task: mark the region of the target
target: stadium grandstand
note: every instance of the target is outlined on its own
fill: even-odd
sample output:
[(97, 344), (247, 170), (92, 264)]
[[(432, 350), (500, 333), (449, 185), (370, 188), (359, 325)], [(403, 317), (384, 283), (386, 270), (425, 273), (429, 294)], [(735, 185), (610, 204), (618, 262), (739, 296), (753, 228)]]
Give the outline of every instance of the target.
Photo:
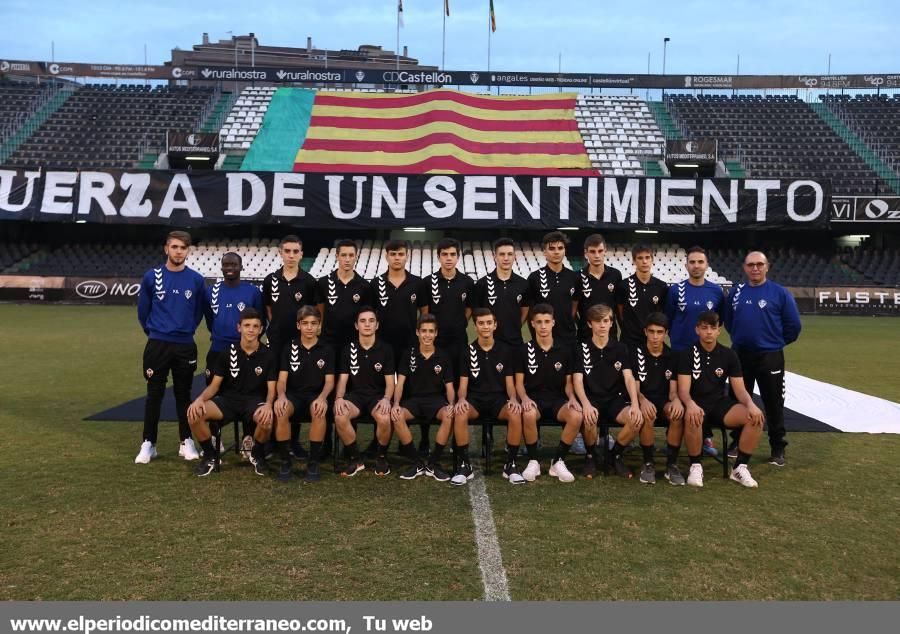
[[(609, 262), (627, 274), (633, 270), (628, 249), (638, 242), (651, 242), (657, 250), (657, 273), (668, 283), (683, 278), (684, 249), (698, 242), (710, 250), (710, 279), (727, 287), (741, 281), (740, 260), (748, 248), (766, 248), (773, 263), (771, 278), (792, 287), (887, 287), (900, 285), (899, 239), (891, 224), (858, 222), (897, 216), (900, 98), (881, 89), (835, 94), (806, 89), (766, 90), (669, 89), (655, 101), (633, 89), (583, 89), (566, 92), (539, 86), (453, 86), (452, 78), (403, 54), (364, 44), (354, 51), (328, 51), (312, 46), (296, 49), (260, 45), (254, 33), (212, 43), (207, 35), (189, 51), (176, 50), (162, 68), (169, 78), (138, 82), (7, 72), (0, 76), (0, 165), (19, 174), (29, 170), (117, 171), (164, 170), (187, 166), (188, 172), (342, 174), (438, 174), (645, 179), (689, 178), (815, 180), (830, 188), (832, 220), (842, 221), (838, 203), (844, 196), (857, 222), (834, 222), (809, 230), (750, 228), (746, 231), (721, 233), (713, 226), (696, 226), (691, 233), (665, 231), (666, 227), (598, 225), (610, 242)], [(157, 230), (127, 226), (114, 231), (80, 219), (74, 226), (6, 220), (0, 274), (17, 276), (136, 277), (158, 260)], [(349, 224), (344, 231), (303, 221), (294, 227), (306, 240), (304, 268), (319, 277), (335, 268), (333, 242), (347, 235), (361, 244), (358, 272), (368, 279), (385, 271), (379, 248), (390, 237), (412, 238), (411, 271), (424, 276), (436, 269), (435, 242), (447, 234), (464, 242), (461, 270), (476, 279), (494, 267), (488, 236), (461, 224), (419, 234), (399, 223)], [(237, 223), (231, 228), (200, 226), (191, 263), (209, 279), (218, 276), (218, 259), (225, 250), (236, 250), (245, 257), (245, 278), (259, 280), (277, 266), (278, 227), (254, 224), (244, 232)], [(505, 223), (492, 236), (513, 235), (523, 245), (515, 270), (524, 275), (543, 264), (538, 234), (553, 226), (530, 227)], [(181, 132), (214, 140), (209, 162), (192, 162), (168, 150), (169, 136)], [(703, 162), (669, 160), (671, 148), (701, 140), (715, 141), (715, 155)], [(581, 224), (573, 228), (568, 264), (577, 268), (583, 264), (579, 246), (592, 227)], [(248, 81), (239, 72), (242, 64), (265, 77)], [(311, 81), (289, 81), (307, 70)], [(280, 67), (281, 77), (260, 69)], [(339, 81), (326, 75), (339, 68)]]

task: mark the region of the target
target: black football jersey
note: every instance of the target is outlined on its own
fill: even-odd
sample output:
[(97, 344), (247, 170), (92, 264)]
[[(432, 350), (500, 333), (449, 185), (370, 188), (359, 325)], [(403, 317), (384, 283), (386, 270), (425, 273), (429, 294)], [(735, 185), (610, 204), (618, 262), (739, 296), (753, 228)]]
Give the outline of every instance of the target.
[(379, 337), (396, 349), (405, 345), (414, 345), (416, 341), (415, 332), (418, 314), (417, 299), (421, 278), (408, 272), (404, 280), (399, 287), (395, 287), (388, 279), (388, 272), (372, 280), (372, 287), (375, 300), (374, 304), (379, 322)]
[(657, 357), (648, 352), (646, 346), (642, 345), (633, 349), (632, 365), (636, 380), (640, 382), (640, 393), (653, 402), (668, 401), (670, 382), (677, 379), (677, 369), (675, 361), (675, 355), (669, 347), (664, 344), (662, 354)]
[(460, 364), (460, 377), (468, 377), (468, 394), (476, 393), (480, 395), (501, 396), (506, 396), (506, 377), (514, 376), (514, 367), (515, 361), (512, 349), (501, 342), (495, 341), (493, 347), (489, 350), (484, 350), (476, 340), (465, 349)]
[(434, 396), (446, 397), (446, 383), (453, 383), (452, 365), (449, 356), (442, 350), (436, 347), (433, 354), (427, 359), (421, 354), (418, 346), (411, 346), (399, 361), (398, 374), (406, 377), (404, 388), (403, 398)]
[(572, 303), (574, 299), (577, 286), (580, 282), (576, 273), (570, 269), (563, 267), (559, 273), (552, 271), (547, 265), (532, 272), (528, 278), (529, 297), (528, 302), (530, 307), (540, 303), (547, 303), (553, 307), (555, 324), (553, 330), (553, 338), (560, 342), (572, 341), (576, 336), (576, 327), (575, 320), (572, 314)]
[(331, 347), (319, 341), (312, 347), (308, 349), (298, 340), (294, 339), (282, 352), (280, 363), (280, 372), (288, 372), (287, 385), (287, 391), (292, 393), (319, 394), (324, 386), (326, 375), (335, 375), (335, 356)]
[(257, 399), (259, 403), (266, 400), (268, 387), (267, 381), (277, 381), (278, 366), (275, 353), (266, 345), (261, 344), (255, 352), (249, 355), (242, 349), (239, 343), (233, 343), (221, 352), (213, 369), (215, 375), (222, 377), (220, 392), (223, 396), (237, 396), (249, 399)]
[(317, 284), (319, 299), (324, 305), (322, 336), (325, 342), (336, 349), (342, 349), (346, 345), (357, 338), (355, 323), (359, 308), (366, 305), (374, 307), (371, 287), (367, 281), (356, 273), (346, 285), (338, 277), (336, 270), (331, 273), (319, 279)]
[(395, 373), (395, 366), (392, 349), (389, 345), (376, 339), (374, 345), (366, 350), (357, 339), (344, 347), (338, 365), (338, 374), (349, 374), (347, 392), (383, 392), (386, 384), (385, 378)]
[(635, 274), (619, 282), (616, 291), (616, 303), (623, 306), (621, 340), (633, 347), (645, 342), (644, 327), (647, 317), (654, 312), (664, 312), (668, 290), (668, 286), (664, 281), (652, 276), (646, 284), (640, 281)]
[(272, 317), (266, 332), (268, 338), (270, 342), (282, 347), (289, 341), (295, 339), (297, 335), (297, 311), (304, 305), (314, 306), (321, 300), (318, 296), (315, 277), (300, 269), (298, 275), (288, 282), (284, 277), (282, 268), (266, 276), (263, 282), (263, 304), (271, 309)]
[(530, 341), (519, 347), (519, 357), (516, 372), (524, 375), (524, 386), (527, 394), (532, 398), (558, 398), (565, 395), (566, 378), (573, 373), (573, 367), (570, 350), (554, 342), (550, 349), (545, 350), (535, 341)]
[[(616, 297), (615, 292), (618, 284), (622, 279), (621, 273), (618, 269), (606, 265), (602, 276), (598, 278), (589, 273), (589, 267), (586, 267), (579, 272), (579, 282), (573, 298), (578, 302), (578, 326), (580, 339), (586, 340), (592, 338), (592, 333), (587, 323), (586, 316), (587, 310), (591, 307), (598, 304), (605, 304), (614, 310), (616, 305)], [(614, 317), (609, 337), (616, 339), (618, 330)]]
[(513, 272), (509, 280), (502, 280), (498, 278), (495, 270), (478, 280), (475, 286), (473, 308), (487, 308), (491, 310), (497, 319), (498, 325), (494, 337), (505, 344), (516, 347), (522, 344), (521, 325), (521, 308), (528, 306), (528, 282), (522, 277)]
[(714, 402), (727, 394), (727, 380), (731, 377), (742, 377), (742, 370), (738, 356), (732, 349), (717, 343), (713, 350), (708, 352), (698, 343), (681, 353), (678, 369), (678, 374), (691, 376), (691, 398), (700, 403)]
[(610, 339), (604, 348), (598, 348), (592, 340), (578, 342), (578, 353), (575, 360), (575, 373), (583, 374), (583, 382), (586, 394), (591, 400), (602, 400), (627, 395), (624, 378), (623, 370), (632, 370), (630, 356), (627, 346), (620, 342)]
[(438, 321), (438, 331), (437, 346), (450, 348), (454, 344), (465, 342), (467, 325), (466, 308), (471, 306), (474, 283), (470, 277), (458, 271), (452, 279), (445, 278), (439, 270), (421, 280), (417, 297), (417, 306), (428, 307), (429, 313), (434, 314)]

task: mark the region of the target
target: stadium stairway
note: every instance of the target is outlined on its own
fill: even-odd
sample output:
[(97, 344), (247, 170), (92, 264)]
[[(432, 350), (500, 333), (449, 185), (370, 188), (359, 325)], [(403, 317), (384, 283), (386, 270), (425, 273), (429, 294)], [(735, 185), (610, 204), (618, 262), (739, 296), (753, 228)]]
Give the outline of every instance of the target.
[(662, 132), (666, 140), (679, 140), (683, 138), (681, 132), (670, 115), (663, 102), (652, 101), (647, 104), (659, 128)]
[(22, 127), (0, 147), (0, 166), (4, 163), (19, 147), (23, 143), (55, 112), (60, 108), (75, 91), (67, 87), (56, 92), (26, 120)]
[(219, 132), (221, 126), (231, 110), (236, 100), (232, 92), (222, 92), (206, 119), (200, 128), (200, 132), (211, 133)]
[(241, 169), (245, 156), (243, 153), (231, 153), (227, 154), (220, 168), (223, 171), (237, 171)]
[(731, 178), (746, 178), (746, 171), (739, 159), (731, 159), (725, 160), (724, 163), (727, 172)]
[(885, 183), (895, 193), (900, 192), (897, 183), (897, 175), (886, 166), (878, 157), (873, 150), (830, 111), (826, 103), (814, 102), (809, 104), (812, 110), (816, 112), (831, 128), (836, 134), (842, 138), (855, 153), (863, 159), (866, 163)]

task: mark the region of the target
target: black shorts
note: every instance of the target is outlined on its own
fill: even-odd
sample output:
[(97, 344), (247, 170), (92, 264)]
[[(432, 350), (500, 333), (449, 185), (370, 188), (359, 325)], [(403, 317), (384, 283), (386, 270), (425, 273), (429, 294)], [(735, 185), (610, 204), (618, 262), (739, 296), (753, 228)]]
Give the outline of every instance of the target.
[(299, 421), (307, 421), (311, 419), (310, 409), (311, 405), (318, 397), (318, 393), (291, 392), (287, 392), (285, 396), (294, 408), (294, 413), (291, 419), (296, 422)]
[(195, 343), (180, 344), (151, 339), (146, 342), (142, 360), (143, 365), (142, 372), (145, 379), (165, 382), (171, 369), (173, 382), (178, 382), (179, 386), (185, 379), (189, 384), (197, 367), (197, 348)]
[(439, 396), (425, 396), (421, 397), (412, 397), (401, 400), (400, 406), (408, 410), (418, 419), (429, 421), (436, 419), (439, 411), (448, 405), (446, 398)]
[(708, 433), (714, 428), (724, 426), (724, 419), (726, 415), (739, 402), (728, 396), (723, 397), (713, 401), (698, 403), (705, 413), (704, 420), (704, 430)]
[(500, 414), (507, 404), (508, 400), (505, 395), (483, 395), (471, 394), (467, 396), (467, 400), (472, 407), (478, 412), (481, 418), (488, 418), (499, 419)]
[(558, 396), (540, 397), (541, 396), (532, 399), (535, 403), (538, 409), (539, 419), (546, 424), (551, 423), (559, 423), (558, 418), (559, 410), (569, 402), (567, 398)]
[(265, 399), (249, 398), (238, 395), (220, 395), (213, 397), (212, 401), (219, 409), (223, 415), (222, 422), (241, 421), (248, 424), (252, 422), (254, 413), (260, 405), (265, 403)]
[(599, 423), (611, 426), (620, 425), (616, 419), (621, 412), (626, 408), (630, 406), (630, 402), (620, 395), (611, 398), (599, 400), (591, 399), (591, 404), (596, 407), (599, 413)]
[(372, 411), (377, 404), (385, 395), (380, 392), (368, 392), (358, 391), (345, 394), (344, 399), (350, 402), (359, 409), (361, 415), (370, 415)]

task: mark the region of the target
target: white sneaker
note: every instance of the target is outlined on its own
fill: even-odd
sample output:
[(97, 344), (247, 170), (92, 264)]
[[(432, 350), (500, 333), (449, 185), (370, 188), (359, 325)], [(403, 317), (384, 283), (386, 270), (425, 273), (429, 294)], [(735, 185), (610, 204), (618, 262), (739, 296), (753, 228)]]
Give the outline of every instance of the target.
[(532, 482), (541, 475), (540, 463), (536, 460), (529, 460), (522, 474), (526, 481)]
[(251, 455), (254, 443), (253, 437), (249, 435), (245, 435), (241, 443), (241, 458), (246, 461), (251, 461)]
[(148, 464), (153, 459), (157, 457), (156, 447), (149, 441), (144, 441), (141, 445), (139, 453), (133, 461), (137, 464)]
[(758, 488), (758, 483), (753, 478), (746, 464), (741, 464), (732, 470), (730, 477), (731, 480), (737, 482), (745, 487), (752, 488)]
[(574, 475), (569, 471), (564, 461), (562, 460), (557, 460), (551, 464), (549, 471), (549, 475), (558, 478), (562, 482), (573, 482), (575, 479)]
[(687, 482), (687, 486), (704, 487), (703, 478), (703, 468), (701, 464), (691, 464)]
[(188, 438), (182, 442), (179, 447), (179, 456), (184, 458), (187, 461), (199, 460), (200, 457), (198, 452), (192, 439)]

